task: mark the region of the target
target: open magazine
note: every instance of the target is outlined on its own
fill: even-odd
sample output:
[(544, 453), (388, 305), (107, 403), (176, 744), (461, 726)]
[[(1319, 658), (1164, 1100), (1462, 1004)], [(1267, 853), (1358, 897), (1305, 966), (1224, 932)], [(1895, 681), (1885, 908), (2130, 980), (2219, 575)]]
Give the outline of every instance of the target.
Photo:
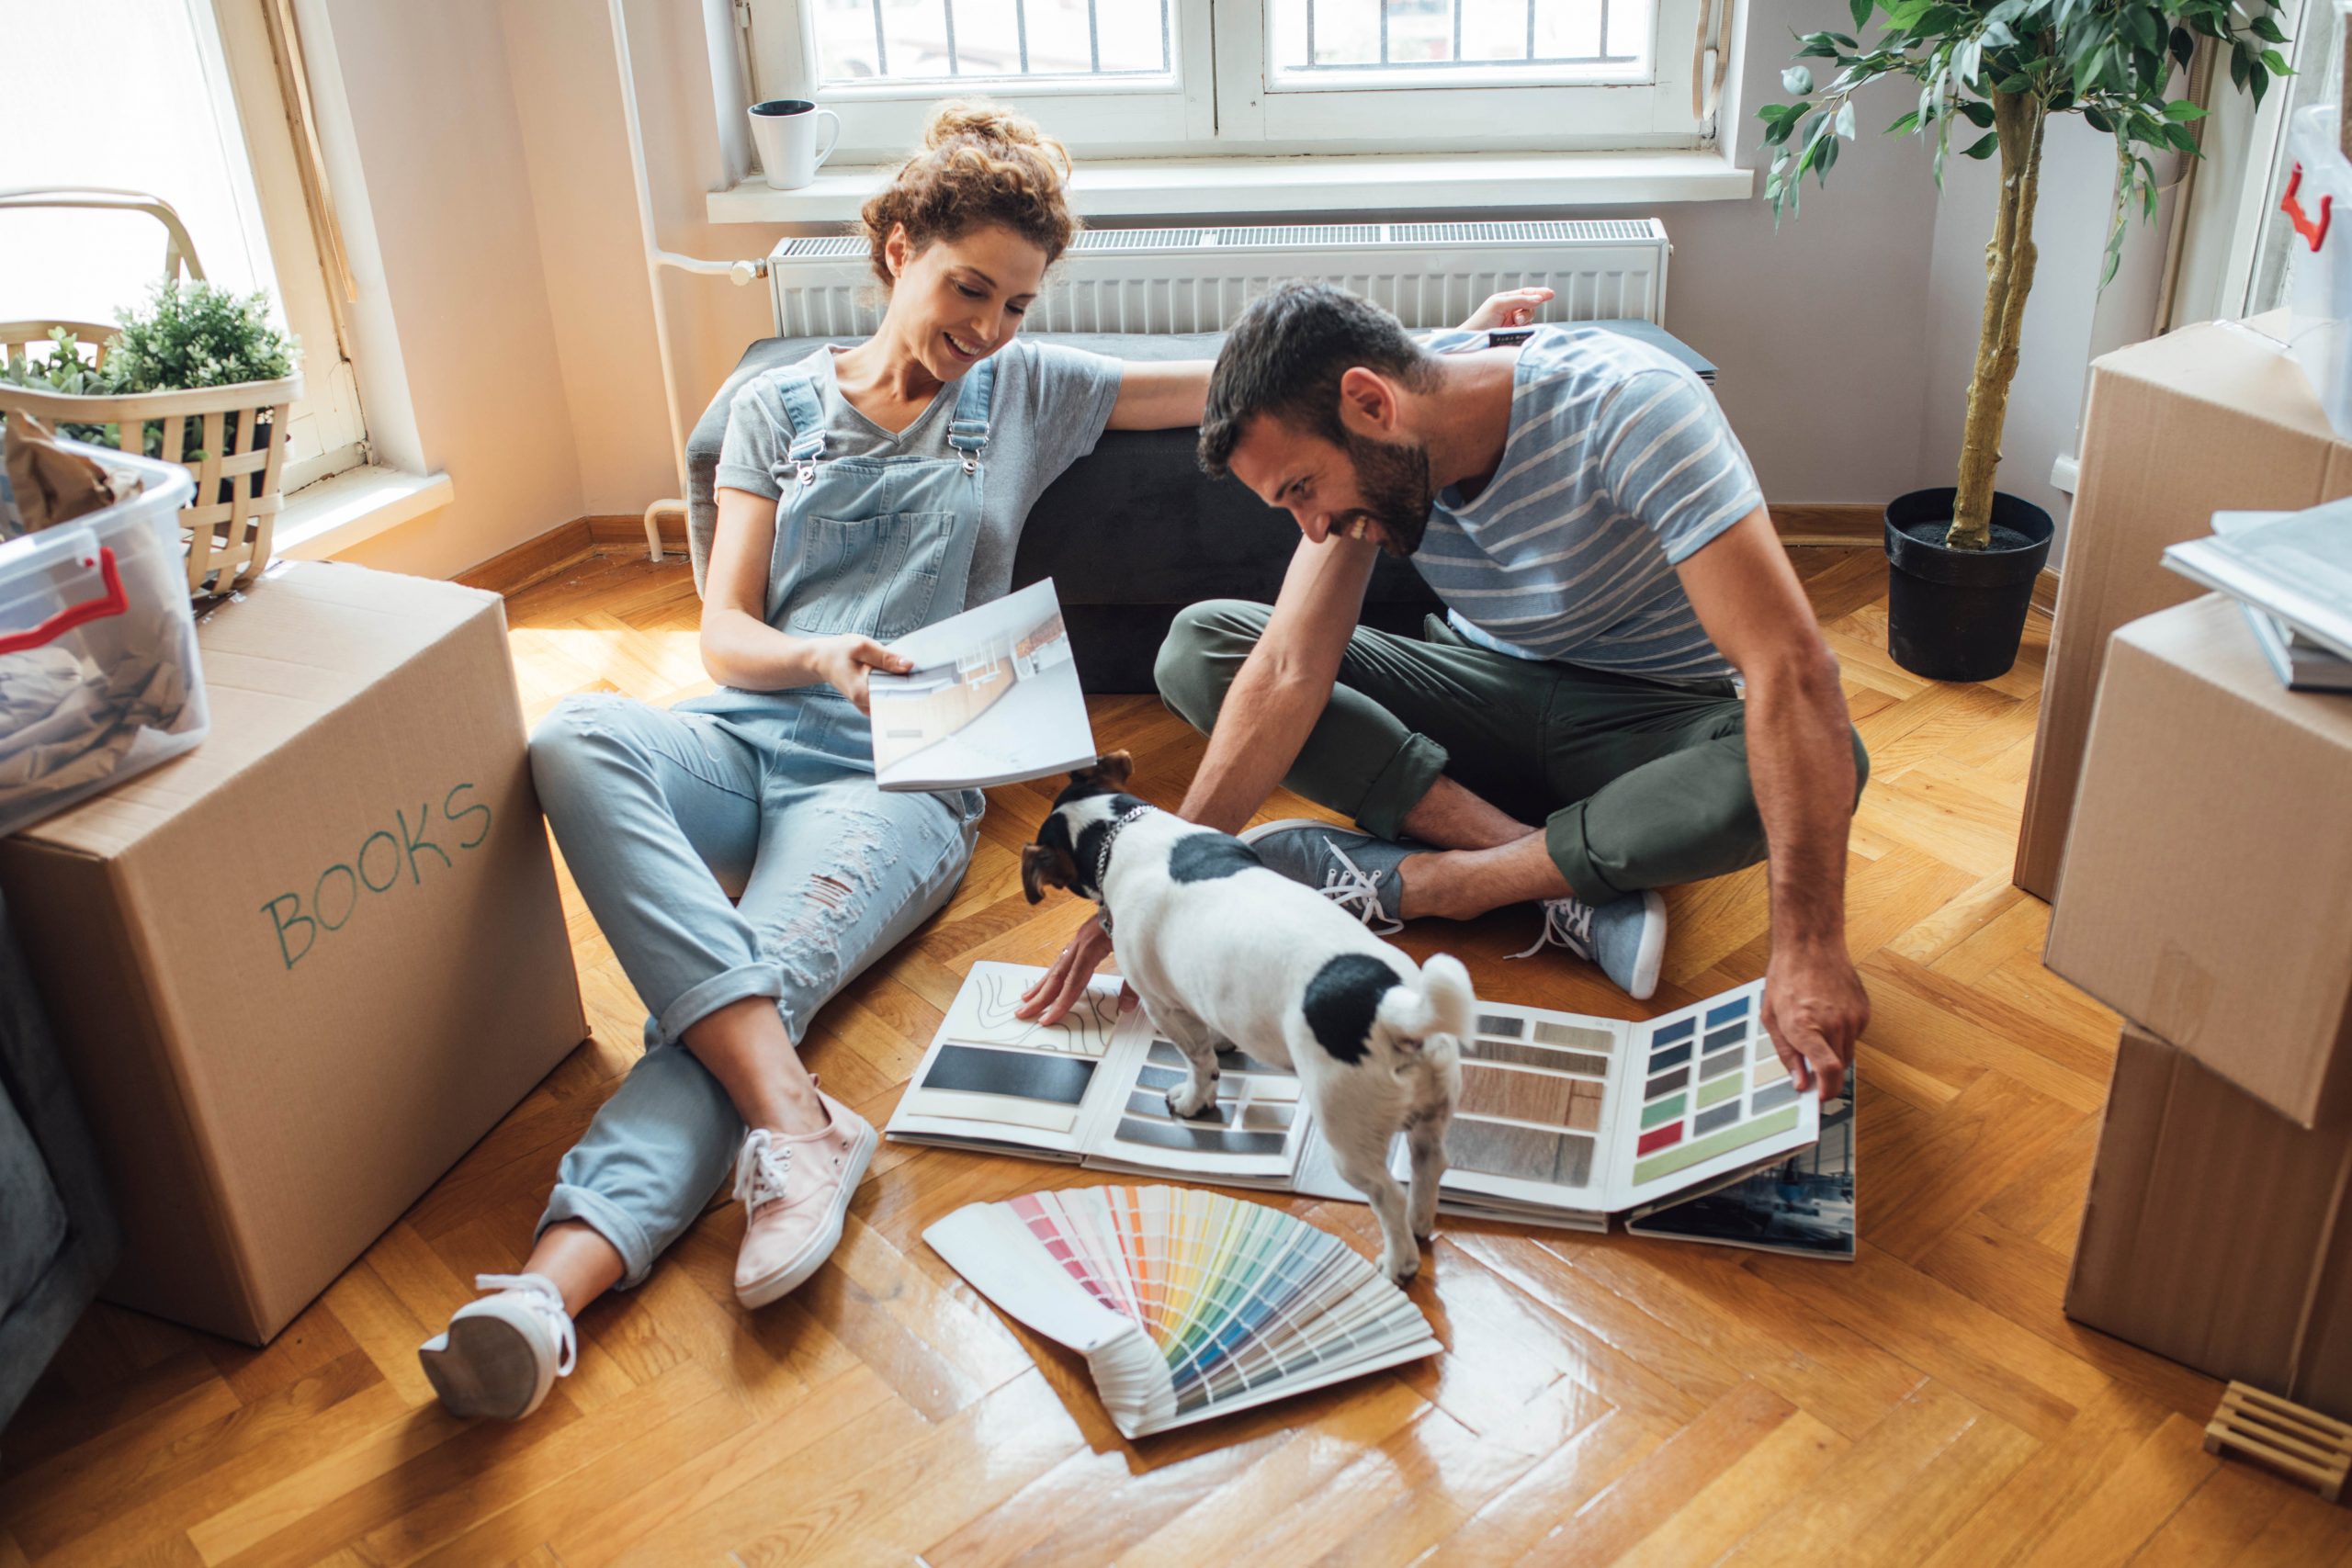
[(2277, 620), (2285, 633), (2294, 634), (2341, 659), (2352, 660), (2352, 501), (2334, 502), (2167, 547), (2161, 557), (2164, 566), (2204, 586), (2232, 595)]
[(1625, 1227), (1632, 1235), (1743, 1247), (1839, 1261), (1856, 1258), (1858, 1226), (1854, 1118), (1860, 1063), (1849, 1065), (1840, 1096), (1823, 1103), (1819, 1142), (1702, 1194), (1635, 1211)]
[(1052, 581), (1047, 579), (1009, 595), (921, 629), (890, 645), (916, 666), (905, 676), (875, 671), (868, 684), (877, 784), (885, 790), (930, 791), (1002, 784), (1090, 765), (1097, 757), (1070, 644)]
[[(1648, 1021), (1630, 1022), (1490, 1002), (1479, 1003), (1473, 1037), (1462, 1041), (1464, 1091), (1448, 1138), (1450, 1167), (1440, 1191), (1448, 1213), (1601, 1231), (1611, 1215), (1693, 1195), (1816, 1143), (1821, 1134), (1819, 1096), (1797, 1091), (1758, 1021), (1760, 980)], [(1156, 1032), (1143, 1009), (1121, 1016), (1116, 976), (1099, 976), (1065, 1021), (1050, 1028), (1012, 1016), (1037, 970), (986, 962), (974, 965), (888, 1123), (888, 1134), (901, 1141), (1025, 1153), (1102, 1169), (1362, 1201), (1334, 1168), (1293, 1073), (1238, 1051), (1221, 1055), (1217, 1104), (1193, 1119), (1175, 1116), (1164, 1097), (1186, 1072), (1181, 1051)], [(1396, 1174), (1408, 1174), (1399, 1139)]]

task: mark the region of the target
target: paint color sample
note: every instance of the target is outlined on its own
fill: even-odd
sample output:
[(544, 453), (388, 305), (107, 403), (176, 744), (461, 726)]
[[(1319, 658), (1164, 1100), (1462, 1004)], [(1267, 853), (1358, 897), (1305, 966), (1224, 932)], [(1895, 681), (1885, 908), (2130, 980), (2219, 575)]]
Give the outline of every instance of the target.
[(1786, 1078), (1789, 1075), (1787, 1068), (1775, 1053), (1770, 1059), (1759, 1064), (1753, 1074), (1753, 1084), (1759, 1090), (1774, 1081)]
[(1700, 1092), (1697, 1102), (1698, 1106), (1702, 1109), (1718, 1105), (1727, 1099), (1736, 1099), (1743, 1089), (1742, 1079), (1736, 1076), (1720, 1077), (1704, 1084)]
[(1599, 1131), (1604, 1091), (1602, 1085), (1579, 1082), (1573, 1085), (1567, 1123), (1569, 1130), (1590, 1133)]
[(950, 1043), (941, 1047), (922, 1082), (924, 1089), (1014, 1097), (1075, 1106), (1082, 1100), (1094, 1070), (1094, 1062), (1082, 1056), (997, 1050)]
[(1479, 1033), (1514, 1040), (1523, 1038), (1525, 1021), (1520, 1018), (1495, 1014), (1483, 1014), (1477, 1016), (1476, 1028)]
[(1607, 1054), (1613, 1049), (1614, 1041), (1611, 1035), (1602, 1031), (1572, 1025), (1551, 1020), (1537, 1020), (1534, 1025), (1533, 1037), (1537, 1043), (1582, 1051)]
[(1690, 1079), (1690, 1070), (1686, 1067), (1678, 1067), (1667, 1073), (1649, 1078), (1643, 1097), (1645, 1100), (1654, 1100), (1664, 1094), (1685, 1087)]
[(1794, 1101), (1799, 1092), (1794, 1083), (1784, 1076), (1779, 1083), (1770, 1088), (1759, 1090), (1751, 1102), (1752, 1112), (1760, 1114)]
[(1238, 1125), (1244, 1131), (1286, 1130), (1293, 1125), (1295, 1105), (1263, 1101), (1250, 1101), (1242, 1105)]
[[(1289, 1068), (1277, 1066), (1237, 1049), (1219, 1053), (1216, 1055), (1216, 1064), (1221, 1072), (1286, 1076), (1293, 1076)], [(1182, 1070), (1188, 1065), (1182, 1050), (1171, 1042), (1161, 1039), (1153, 1042), (1147, 1055), (1148, 1062)]]
[(926, 1088), (917, 1091), (909, 1109), (911, 1114), (1026, 1127), (1055, 1134), (1068, 1134), (1074, 1131), (1079, 1114), (1074, 1108), (1025, 1099), (935, 1090)]
[(1736, 1047), (1705, 1057), (1702, 1065), (1700, 1077), (1703, 1080), (1713, 1078), (1727, 1073), (1735, 1073), (1745, 1065), (1745, 1053)]
[(1748, 1038), (1747, 1032), (1744, 1027), (1735, 1026), (1710, 1032), (1705, 1037), (1702, 1045), (1702, 1051), (1711, 1053), (1733, 1044), (1743, 1043)]
[(1458, 1109), (1462, 1113), (1498, 1117), (1556, 1127), (1565, 1126), (1571, 1100), (1572, 1080), (1556, 1075), (1468, 1065), (1463, 1068), (1463, 1089)]
[(1769, 1035), (1759, 1035), (1756, 1040), (1753, 1055), (1755, 1062), (1761, 1063), (1770, 1060), (1777, 1060), (1777, 1052)]
[[(1738, 1120), (1742, 1110), (1737, 1102), (1702, 1111), (1692, 1123), (1695, 1134), (1702, 1136), (1713, 1134)], [(1737, 1080), (1728, 1080), (1733, 1083), (1736, 1089)]]
[(1682, 1134), (1682, 1125), (1679, 1119), (1643, 1134), (1637, 1145), (1637, 1154), (1646, 1155), (1679, 1142)]
[(1232, 1108), (1222, 1102), (1212, 1103), (1192, 1117), (1177, 1117), (1162, 1094), (1139, 1089), (1130, 1094), (1127, 1114), (1160, 1120), (1179, 1120), (1204, 1125), (1224, 1125), (1228, 1123)]
[(1760, 1140), (1792, 1131), (1798, 1123), (1799, 1109), (1791, 1105), (1761, 1118), (1737, 1122), (1714, 1134), (1657, 1154), (1637, 1162), (1633, 1172), (1634, 1182), (1644, 1184)]
[(1656, 1072), (1678, 1066), (1689, 1060), (1692, 1052), (1692, 1045), (1686, 1042), (1654, 1053), (1650, 1057), (1648, 1066), (1651, 1072)]
[(1608, 1064), (1604, 1058), (1541, 1046), (1480, 1039), (1462, 1042), (1462, 1055), (1474, 1058), (1573, 1073), (1598, 1078), (1606, 1077)]
[(1744, 995), (1708, 1010), (1705, 1016), (1705, 1026), (1711, 1030), (1745, 1017), (1748, 1010), (1748, 998)]
[(1687, 1018), (1659, 1029), (1652, 1036), (1651, 1043), (1654, 1048), (1687, 1039), (1695, 1032), (1695, 1021)]
[(1288, 1140), (1285, 1134), (1228, 1131), (1218, 1125), (1204, 1122), (1157, 1121), (1126, 1116), (1118, 1123), (1118, 1140), (1136, 1145), (1213, 1154), (1281, 1156)]
[(1462, 1169), (1524, 1180), (1583, 1185), (1589, 1181), (1593, 1140), (1573, 1134), (1555, 1134), (1468, 1117), (1457, 1117), (1448, 1134), (1447, 1146), (1450, 1164)]
[(1687, 1097), (1679, 1093), (1643, 1107), (1640, 1123), (1645, 1130), (1669, 1120), (1678, 1121), (1685, 1114)]

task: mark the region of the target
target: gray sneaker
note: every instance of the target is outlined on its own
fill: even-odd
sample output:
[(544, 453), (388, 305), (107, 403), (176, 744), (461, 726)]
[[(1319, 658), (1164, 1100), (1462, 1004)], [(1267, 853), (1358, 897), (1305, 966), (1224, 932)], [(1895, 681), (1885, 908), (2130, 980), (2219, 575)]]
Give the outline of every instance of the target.
[(1314, 819), (1290, 819), (1252, 828), (1239, 836), (1268, 867), (1292, 880), (1316, 889), (1380, 935), (1402, 931), (1400, 866), (1404, 859), (1425, 851), (1419, 843), (1388, 841), (1364, 832)]
[(1544, 902), (1544, 926), (1534, 945), (1512, 957), (1526, 958), (1555, 943), (1596, 964), (1634, 1000), (1648, 1000), (1657, 987), (1666, 940), (1666, 912), (1662, 897), (1652, 889), (1594, 906), (1568, 897)]

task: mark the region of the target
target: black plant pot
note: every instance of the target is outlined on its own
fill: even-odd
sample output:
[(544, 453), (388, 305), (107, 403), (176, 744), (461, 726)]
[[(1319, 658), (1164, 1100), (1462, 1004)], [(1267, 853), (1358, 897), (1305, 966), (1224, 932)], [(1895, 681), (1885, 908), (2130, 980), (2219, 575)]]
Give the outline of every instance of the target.
[(2045, 510), (2007, 493), (1996, 492), (1992, 511), (1993, 543), (1984, 551), (1957, 550), (1943, 542), (1953, 513), (1956, 490), (1944, 487), (1913, 491), (1894, 499), (1884, 511), (1884, 537), (1889, 564), (1889, 651), (1899, 665), (1916, 674), (1939, 681), (1984, 681), (2007, 672), (2015, 661), (2036, 579), (2046, 562), (2055, 528)]

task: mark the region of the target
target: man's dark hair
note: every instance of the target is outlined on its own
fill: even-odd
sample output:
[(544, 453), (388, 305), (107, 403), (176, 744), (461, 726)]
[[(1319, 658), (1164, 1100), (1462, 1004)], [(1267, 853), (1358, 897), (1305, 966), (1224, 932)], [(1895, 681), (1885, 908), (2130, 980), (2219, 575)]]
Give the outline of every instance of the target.
[(1278, 287), (1249, 306), (1228, 334), (1212, 374), (1197, 446), (1201, 465), (1211, 476), (1222, 478), (1250, 420), (1271, 416), (1338, 445), (1347, 444), (1339, 411), (1340, 381), (1348, 368), (1360, 366), (1422, 389), (1433, 378), (1432, 359), (1388, 310), (1333, 285), (1293, 281)]

